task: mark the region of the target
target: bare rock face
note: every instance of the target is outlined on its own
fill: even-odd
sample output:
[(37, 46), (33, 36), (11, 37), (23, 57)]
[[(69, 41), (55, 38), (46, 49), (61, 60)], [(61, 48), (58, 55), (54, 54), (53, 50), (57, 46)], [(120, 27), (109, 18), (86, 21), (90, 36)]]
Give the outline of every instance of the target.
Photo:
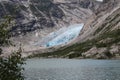
[[(84, 23), (85, 25), (81, 32), (79, 37), (71, 43), (80, 43), (84, 42), (88, 40), (97, 40), (94, 44), (94, 45), (90, 47), (91, 48), (81, 54), (86, 57), (103, 58), (108, 58), (108, 56), (113, 56), (116, 52), (118, 56), (120, 51), (119, 46), (113, 45), (114, 44), (118, 43), (119, 39), (119, 36), (113, 35), (118, 33), (119, 35), (120, 23), (120, 14), (119, 16), (120, 10), (120, 1), (118, 0), (103, 0), (102, 2), (95, 0), (0, 0), (0, 19), (2, 22), (3, 16), (7, 15), (11, 15), (14, 19), (12, 20), (15, 22), (15, 26), (11, 29), (11, 32), (13, 36), (11, 39), (15, 42), (15, 44), (21, 43), (29, 53), (30, 48), (35, 49), (39, 52), (40, 48), (29, 45), (39, 40), (50, 33), (51, 32), (67, 26), (73, 24), (80, 23)], [(114, 31), (112, 36), (111, 36), (111, 31)], [(100, 47), (96, 47), (98, 43)], [(109, 44), (111, 46), (105, 46)], [(102, 48), (101, 46), (100, 44), (102, 44)], [(105, 35), (106, 36), (103, 36), (101, 35)], [(102, 39), (101, 40), (101, 36), (102, 36)], [(109, 33), (110, 33), (110, 34), (106, 34)], [(73, 52), (72, 55), (74, 54)]]
[(112, 45), (110, 49), (110, 53), (116, 56), (118, 56), (119, 55), (120, 57), (120, 46), (116, 45)]
[(81, 54), (83, 55), (81, 56), (87, 57), (85, 58), (90, 58), (96, 55), (97, 53), (98, 55), (98, 49), (95, 47), (92, 48), (86, 52)]
[[(11, 32), (13, 36), (16, 36), (13, 39), (13, 41), (16, 41), (16, 43), (23, 42), (22, 44), (28, 44), (32, 42), (42, 38), (46, 35), (51, 32), (59, 29), (63, 27), (65, 27), (72, 24), (81, 23), (81, 22), (85, 23), (87, 19), (89, 19), (90, 16), (94, 14), (94, 10), (100, 6), (98, 5), (102, 4), (98, 2), (93, 0), (0, 0), (0, 18), (3, 19), (3, 17), (7, 15), (11, 15), (14, 19), (13, 19), (15, 23), (15, 26), (12, 27)], [(29, 41), (31, 42), (26, 42)]]
[[(98, 9), (101, 4), (101, 2), (99, 2), (92, 0), (0, 0), (0, 10), (1, 10), (0, 14), (0, 18), (4, 18), (2, 17), (6, 15), (10, 15), (15, 18), (14, 19), (16, 23), (16, 26), (13, 27), (11, 31), (13, 32), (13, 35), (24, 35), (30, 32), (36, 31), (36, 30), (40, 31), (45, 29), (46, 28), (50, 29), (54, 27), (58, 27), (59, 28), (65, 26), (70, 25), (70, 23), (75, 24), (75, 23), (86, 22), (87, 19), (93, 14), (94, 14), (94, 10), (95, 12), (97, 8)], [(50, 32), (49, 30), (48, 32)]]
[[(65, 26), (70, 25), (70, 23), (74, 23), (73, 24), (82, 22), (89, 18), (89, 16), (94, 12), (90, 11), (95, 8), (94, 6), (99, 6), (95, 4), (94, 3), (94, 1), (84, 0), (86, 1), (72, 0), (59, 1), (55, 0), (53, 1), (51, 0), (1, 0), (0, 3), (0, 10), (1, 10), (0, 14), (0, 18), (2, 18), (7, 15), (10, 15), (14, 18), (16, 26), (14, 26), (11, 30), (14, 36), (22, 35), (26, 35), (26, 34), (37, 30), (38, 31), (44, 30), (45, 32), (45, 28), (49, 29), (58, 28)], [(91, 10), (87, 10), (92, 6), (94, 7), (92, 8), (91, 9)], [(50, 32), (52, 31), (47, 31)]]
[[(119, 38), (120, 30), (120, 14), (119, 16), (120, 10), (120, 6), (118, 5), (120, 5), (119, 1), (115, 0), (113, 2), (113, 0), (108, 2), (106, 1), (105, 0), (103, 6), (106, 6), (104, 7), (100, 7), (98, 10), (99, 13), (96, 13), (96, 18), (94, 19), (93, 20), (90, 24), (90, 28), (88, 27), (86, 27), (86, 31), (84, 30), (79, 39), (80, 40), (82, 40), (82, 38), (86, 39), (93, 40), (95, 41), (94, 45), (92, 46), (90, 50), (88, 50), (84, 53), (83, 53), (86, 58), (94, 58), (101, 59), (116, 58), (120, 58), (119, 55), (120, 57), (120, 51), (119, 47), (120, 48), (119, 44), (120, 36)], [(94, 46), (97, 46), (97, 48), (95, 47)], [(97, 45), (98, 43), (99, 45), (99, 46)], [(108, 7), (109, 5), (109, 9)]]
[(57, 5), (53, 4), (54, 3), (50, 0), (39, 0), (41, 1), (35, 0), (10, 0), (6, 1), (1, 1), (0, 4), (2, 12), (0, 12), (0, 18), (1, 18), (6, 15), (11, 15), (14, 19), (16, 23), (16, 27), (15, 25), (11, 30), (14, 36), (22, 35), (20, 34), (25, 35), (27, 33), (32, 32), (36, 30), (42, 29), (46, 27), (49, 28), (53, 27), (57, 24), (60, 19), (61, 21), (64, 15), (63, 11), (59, 8), (58, 7)]
[[(83, 55), (82, 56), (86, 58), (92, 58), (101, 59), (105, 59), (109, 57), (107, 54), (109, 52), (107, 48), (100, 48), (94, 47), (92, 48), (86, 52), (81, 54)], [(110, 53), (110, 55), (111, 55), (111, 54)]]

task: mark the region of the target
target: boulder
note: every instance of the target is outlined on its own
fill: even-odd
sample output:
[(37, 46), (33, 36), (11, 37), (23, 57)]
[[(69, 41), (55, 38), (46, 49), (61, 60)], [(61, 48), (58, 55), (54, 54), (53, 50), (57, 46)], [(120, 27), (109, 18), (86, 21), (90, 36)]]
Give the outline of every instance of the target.
[(110, 54), (108, 49), (106, 47), (102, 48), (92, 47), (94, 48), (92, 48), (86, 52), (81, 54), (83, 55), (82, 56), (86, 58), (91, 58), (102, 59), (106, 59), (110, 57), (111, 57), (112, 54)]
[(116, 56), (118, 56), (119, 55), (120, 57), (120, 46), (114, 45), (113, 44), (110, 48), (110, 53)]
[(91, 48), (91, 49), (84, 53), (82, 53), (82, 56), (86, 58), (90, 58), (96, 55), (97, 53), (98, 55), (98, 51), (97, 47), (95, 47)]

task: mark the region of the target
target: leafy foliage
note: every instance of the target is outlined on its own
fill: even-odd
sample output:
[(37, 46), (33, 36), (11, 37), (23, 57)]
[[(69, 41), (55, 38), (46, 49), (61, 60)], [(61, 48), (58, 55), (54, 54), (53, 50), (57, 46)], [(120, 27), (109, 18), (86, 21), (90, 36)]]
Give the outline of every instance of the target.
[(22, 58), (21, 53), (22, 49), (21, 48), (17, 51), (12, 53), (10, 56), (6, 57), (1, 56), (1, 54), (5, 53), (3, 52), (1, 47), (4, 46), (11, 45), (9, 38), (10, 38), (9, 32), (11, 20), (11, 19), (10, 15), (8, 18), (7, 16), (5, 22), (1, 23), (0, 26), (0, 80), (24, 80), (24, 78), (22, 74), (22, 70), (24, 70), (24, 68), (22, 68), (23, 63), (24, 65), (24, 60), (26, 59)]
[(11, 19), (10, 15), (9, 17), (5, 17), (8, 18), (3, 22), (0, 24), (0, 46), (8, 45), (10, 43), (9, 39), (10, 37), (8, 27), (9, 29), (8, 25), (9, 26)]
[(23, 73), (22, 75), (22, 70), (24, 70), (24, 68), (22, 68), (23, 63), (24, 65), (24, 60), (25, 59), (21, 58), (21, 54), (19, 53), (21, 53), (21, 49), (20, 48), (17, 52), (11, 53), (13, 54), (8, 57), (9, 58), (4, 58), (0, 57), (0, 80), (24, 80)]

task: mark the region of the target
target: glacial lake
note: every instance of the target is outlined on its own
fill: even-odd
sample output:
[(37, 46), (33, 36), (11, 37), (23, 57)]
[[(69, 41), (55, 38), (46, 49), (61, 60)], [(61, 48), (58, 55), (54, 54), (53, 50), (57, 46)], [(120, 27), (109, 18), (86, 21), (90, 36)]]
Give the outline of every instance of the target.
[(75, 59), (29, 59), (26, 61), (26, 65), (24, 65), (25, 69), (24, 73), (25, 77), (25, 80), (120, 80), (120, 60), (98, 60), (86, 59), (88, 60), (84, 59), (83, 60)]

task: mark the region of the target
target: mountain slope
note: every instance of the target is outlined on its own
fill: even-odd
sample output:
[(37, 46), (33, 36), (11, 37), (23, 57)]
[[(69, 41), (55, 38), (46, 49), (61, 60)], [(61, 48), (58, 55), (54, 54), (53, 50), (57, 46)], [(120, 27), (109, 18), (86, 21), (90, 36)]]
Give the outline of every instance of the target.
[(94, 14), (94, 10), (99, 7), (99, 5), (102, 3), (92, 0), (65, 0), (61, 1), (57, 0), (0, 0), (0, 20), (4, 18), (3, 17), (7, 15), (11, 15), (13, 17), (13, 21), (14, 25), (12, 29), (11, 30), (12, 36), (15, 36), (11, 39), (16, 42), (14, 43), (19, 43), (29, 45), (29, 43), (36, 41), (42, 38), (48, 34), (61, 28), (64, 27), (78, 23), (82, 23), (86, 22), (86, 21), (90, 16)]
[[(120, 58), (120, 6), (119, 2), (118, 5), (112, 6), (114, 5), (110, 6), (109, 7), (107, 11), (105, 7), (101, 8), (103, 11), (104, 9), (106, 10), (96, 15), (96, 17), (93, 21), (89, 22), (89, 19), (87, 23), (89, 23), (90, 26), (88, 26), (86, 25), (83, 30), (83, 31), (75, 42), (72, 43), (76, 43), (71, 45), (67, 47), (67, 46), (54, 51), (55, 52), (51, 52), (42, 54), (33, 55), (33, 56), (48, 57), (59, 57), (76, 58), (90, 58), (105, 59), (116, 58)], [(39, 50), (38, 52), (35, 53), (39, 53)], [(109, 3), (112, 4), (114, 3)], [(105, 15), (102, 15), (103, 14)]]
[(93, 7), (97, 4), (100, 4), (93, 1), (86, 1), (88, 0), (78, 2), (78, 0), (73, 0), (62, 2), (62, 3), (56, 0), (55, 1), (49, 0), (4, 0), (0, 0), (0, 10), (1, 10), (0, 14), (0, 18), (2, 18), (7, 15), (11, 15), (14, 18), (16, 26), (15, 25), (12, 29), (13, 35), (23, 35), (29, 32), (32, 32), (36, 30), (40, 31), (45, 29), (43, 28), (48, 28), (50, 29), (52, 27), (60, 27), (71, 24), (68, 22), (70, 21), (74, 23), (78, 22), (82, 22), (86, 20), (92, 13), (93, 12), (87, 9), (90, 8), (91, 10), (95, 8)]
[(43, 28), (44, 26), (50, 28), (48, 27), (52, 27), (56, 25), (54, 24), (58, 22), (58, 20), (61, 20), (64, 15), (64, 14), (61, 9), (59, 9), (56, 5), (51, 2), (53, 1), (47, 0), (39, 0), (41, 1), (37, 0), (10, 0), (6, 1), (1, 1), (0, 4), (1, 8), (0, 17), (2, 18), (3, 16), (10, 15), (13, 17), (16, 23), (16, 24), (17, 25), (12, 28), (12, 32), (15, 34), (12, 34), (18, 36), (20, 34), (26, 34), (27, 32), (31, 32), (36, 30), (39, 29)]
[[(66, 57), (70, 57), (68, 58), (79, 57), (86, 58), (90, 57), (94, 57), (99, 56), (96, 58), (112, 58), (113, 56), (112, 52), (119, 53), (119, 35), (118, 37), (119, 31), (119, 24), (120, 26), (119, 19), (120, 21), (119, 15), (120, 11), (119, 13), (120, 4), (119, 0), (103, 0), (102, 2), (94, 0), (0, 0), (0, 19), (2, 22), (3, 16), (10, 15), (13, 17), (13, 21), (15, 24), (11, 30), (12, 36), (14, 36), (10, 39), (16, 44), (19, 45), (19, 43), (21, 44), (24, 49), (25, 56), (33, 54), (39, 54), (40, 56), (45, 56)], [(42, 40), (45, 36), (54, 31), (56, 31), (62, 28), (67, 27), (70, 25), (78, 24), (83, 23), (85, 24), (81, 32), (80, 33), (79, 37), (72, 41), (68, 44), (65, 46), (61, 48), (62, 45), (48, 48), (44, 47), (30, 45), (32, 44)], [(5, 51), (10, 51), (9, 47), (8, 50), (6, 48)], [(45, 54), (40, 54), (38, 53), (43, 53)], [(47, 52), (49, 52), (50, 53), (45, 53)], [(120, 54), (115, 54), (118, 55)]]

